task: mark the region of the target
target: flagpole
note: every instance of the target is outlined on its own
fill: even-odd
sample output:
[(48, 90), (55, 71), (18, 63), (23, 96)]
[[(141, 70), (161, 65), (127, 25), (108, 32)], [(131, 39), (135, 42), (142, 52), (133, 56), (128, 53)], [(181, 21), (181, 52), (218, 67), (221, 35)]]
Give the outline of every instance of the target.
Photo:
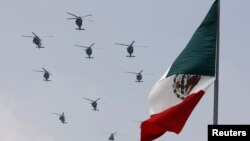
[(220, 33), (220, 0), (217, 0), (217, 22), (216, 39), (216, 63), (215, 61), (216, 67), (215, 65), (216, 69), (215, 71), (216, 77), (216, 79), (214, 85), (214, 109), (213, 120), (213, 124), (216, 125), (218, 124), (218, 106), (219, 92), (218, 94), (219, 88), (219, 43), (220, 39), (219, 41)]

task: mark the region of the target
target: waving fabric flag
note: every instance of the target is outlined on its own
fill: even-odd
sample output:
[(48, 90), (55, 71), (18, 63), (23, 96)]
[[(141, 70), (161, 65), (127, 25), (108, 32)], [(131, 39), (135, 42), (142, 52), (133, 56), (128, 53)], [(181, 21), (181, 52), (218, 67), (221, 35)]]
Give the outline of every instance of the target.
[(151, 141), (157, 138), (162, 135), (167, 131), (178, 133), (180, 133), (186, 122), (191, 113), (210, 85), (214, 83), (215, 77), (215, 67), (216, 45), (216, 38), (217, 16), (217, 0), (216, 0), (210, 9), (204, 20), (193, 35), (191, 39), (185, 48), (181, 53), (163, 76), (154, 86), (151, 91), (149, 96), (150, 114), (150, 118), (142, 122), (141, 127), (141, 141)]

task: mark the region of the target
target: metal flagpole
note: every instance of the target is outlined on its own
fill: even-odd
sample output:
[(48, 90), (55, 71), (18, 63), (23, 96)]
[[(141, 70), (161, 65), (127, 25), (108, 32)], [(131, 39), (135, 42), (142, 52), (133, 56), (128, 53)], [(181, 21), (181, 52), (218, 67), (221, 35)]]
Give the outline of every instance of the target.
[(216, 69), (215, 67), (216, 71), (215, 69), (216, 79), (214, 85), (214, 109), (213, 120), (213, 124), (216, 125), (218, 124), (218, 104), (219, 92), (218, 94), (219, 86), (219, 43), (220, 39), (219, 41), (220, 33), (220, 0), (217, 0), (217, 22), (216, 39), (216, 61), (215, 63), (216, 67), (215, 65)]

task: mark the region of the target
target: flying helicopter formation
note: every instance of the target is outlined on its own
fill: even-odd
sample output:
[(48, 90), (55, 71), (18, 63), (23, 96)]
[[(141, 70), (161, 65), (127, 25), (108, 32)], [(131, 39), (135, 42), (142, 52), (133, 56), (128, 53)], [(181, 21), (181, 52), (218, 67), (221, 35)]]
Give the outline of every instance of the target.
[[(75, 24), (77, 25), (77, 28), (74, 29), (81, 31), (86, 29), (82, 27), (83, 21), (84, 20), (91, 22), (93, 21), (86, 18), (92, 16), (92, 14), (90, 14), (83, 16), (78, 16), (74, 14), (67, 12), (65, 12), (69, 15), (74, 16), (70, 18), (67, 18), (67, 20), (75, 20)], [(131, 58), (135, 57), (134, 52), (134, 47), (148, 47), (146, 46), (134, 46), (135, 41), (134, 40), (129, 44), (115, 43), (116, 45), (125, 46), (127, 47), (127, 51), (128, 55), (125, 56)], [(46, 47), (42, 46), (42, 40), (38, 35), (33, 32), (30, 32), (34, 35), (27, 36), (23, 36), (21, 37), (26, 37), (33, 38), (33, 42), (36, 46), (39, 49), (44, 48)], [(87, 55), (86, 59), (87, 57), (90, 61), (90, 59), (95, 58), (92, 56), (93, 52), (93, 47), (95, 44), (96, 43), (92, 43), (90, 46), (76, 45), (73, 46), (84, 48)], [(52, 74), (47, 70), (46, 70), (43, 66), (41, 70), (33, 70), (36, 72), (42, 72), (43, 74), (44, 81), (53, 81), (49, 78)], [(98, 107), (97, 109), (98, 101), (102, 98), (98, 98), (94, 100), (87, 98), (82, 98), (90, 102), (93, 111), (99, 111)], [(144, 81), (141, 79), (143, 78), (142, 75), (143, 70), (139, 71), (141, 72), (125, 72), (127, 73), (136, 74), (136, 81), (134, 81), (139, 83)], [(66, 124), (66, 118), (64, 112), (60, 113), (56, 113), (52, 112), (50, 113), (59, 116), (59, 119), (61, 123)], [(115, 140), (115, 136), (119, 134), (116, 132), (112, 132), (114, 133), (111, 133), (108, 139), (108, 140), (113, 141)]]
[(99, 109), (97, 109), (97, 101), (101, 99), (102, 98), (99, 98), (95, 100), (90, 99), (86, 98), (82, 98), (89, 101), (90, 101), (90, 103), (93, 108), (92, 110), (97, 111), (99, 111)]

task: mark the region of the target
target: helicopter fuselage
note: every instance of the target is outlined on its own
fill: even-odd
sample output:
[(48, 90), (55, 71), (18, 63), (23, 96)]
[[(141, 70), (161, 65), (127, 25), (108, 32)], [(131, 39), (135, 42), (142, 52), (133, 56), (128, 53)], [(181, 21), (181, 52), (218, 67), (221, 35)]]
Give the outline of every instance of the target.
[(129, 53), (130, 57), (134, 51), (133, 46), (130, 45), (127, 49), (127, 52)]
[(115, 139), (114, 138), (114, 134), (112, 133), (109, 138), (109, 140), (110, 140), (114, 141)]
[(64, 115), (61, 115), (59, 118), (59, 120), (63, 123), (65, 123), (65, 119)]
[(77, 19), (76, 17), (75, 23), (79, 28), (80, 29), (81, 29), (82, 23), (82, 19), (83, 18), (79, 17)]
[(37, 37), (34, 37), (33, 39), (33, 43), (37, 45), (39, 48), (41, 45), (41, 39)]
[(92, 49), (90, 47), (85, 50), (87, 55), (90, 57), (92, 54)]
[(142, 78), (142, 75), (141, 74), (137, 74), (136, 77), (136, 79), (139, 81), (137, 82), (141, 82)]
[(91, 104), (93, 108), (93, 110), (97, 111), (97, 102), (93, 101), (95, 102), (92, 102)]
[(48, 80), (50, 75), (49, 72), (44, 72), (43, 78), (44, 76), (45, 80), (46, 81), (50, 81)]

